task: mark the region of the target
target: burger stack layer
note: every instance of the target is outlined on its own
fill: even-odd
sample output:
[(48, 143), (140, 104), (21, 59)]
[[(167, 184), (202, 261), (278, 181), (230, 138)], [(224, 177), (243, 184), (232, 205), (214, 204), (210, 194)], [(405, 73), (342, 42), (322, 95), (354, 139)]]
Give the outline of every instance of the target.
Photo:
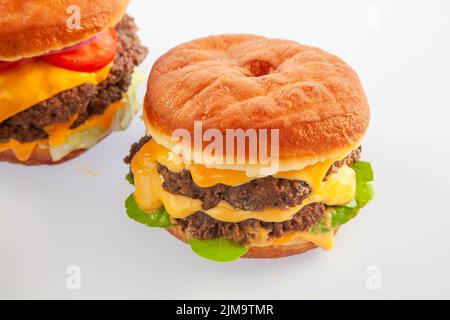
[[(32, 5), (23, 1), (2, 5), (2, 14), (13, 16), (21, 4), (31, 15), (22, 21), (21, 32), (31, 29), (41, 33), (38, 44), (23, 44), (19, 42), (13, 45), (7, 37), (9, 33), (0, 36), (2, 53), (0, 57), (9, 57), (8, 61), (0, 61), (0, 160), (31, 165), (58, 163), (69, 159), (92, 147), (113, 131), (126, 130), (137, 110), (134, 97), (138, 79), (136, 68), (143, 60), (147, 53), (147, 49), (141, 45), (137, 35), (137, 29), (133, 19), (127, 15), (122, 15), (121, 11), (126, 9), (128, 1), (118, 0), (110, 2), (97, 0), (98, 6), (87, 7), (82, 13), (98, 8), (111, 11), (111, 16), (98, 28), (101, 30), (87, 36), (76, 36), (76, 30), (71, 30), (64, 24), (67, 17), (66, 6), (53, 6), (54, 10), (62, 16), (54, 25), (63, 30), (49, 38), (43, 35), (46, 26), (41, 26), (37, 16), (45, 14), (49, 7), (43, 1)], [(57, 46), (68, 41), (65, 37), (72, 37), (71, 44), (60, 49), (48, 50), (48, 45), (55, 41)], [(21, 46), (23, 51), (12, 57), (7, 51)], [(85, 31), (83, 23), (90, 24), (82, 15), (80, 29)], [(95, 12), (92, 13), (94, 21), (100, 21)], [(31, 52), (43, 52), (35, 57)]]

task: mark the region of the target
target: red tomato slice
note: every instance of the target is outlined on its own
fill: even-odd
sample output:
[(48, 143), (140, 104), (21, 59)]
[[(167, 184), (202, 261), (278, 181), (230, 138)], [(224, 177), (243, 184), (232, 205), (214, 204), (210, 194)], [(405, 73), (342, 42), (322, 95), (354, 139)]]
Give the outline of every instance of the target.
[(94, 72), (99, 70), (113, 61), (118, 47), (118, 38), (117, 33), (112, 27), (96, 35), (94, 40), (85, 45), (84, 46), (40, 57), (39, 59), (43, 61), (66, 69), (83, 72)]
[(9, 70), (13, 68), (15, 68), (28, 62), (33, 61), (34, 58), (25, 58), (20, 60), (11, 62), (1, 61), (0, 62), (0, 72), (3, 71)]
[(0, 71), (8, 70), (17, 66), (22, 63), (21, 62), (21, 61), (8, 62), (0, 61)]

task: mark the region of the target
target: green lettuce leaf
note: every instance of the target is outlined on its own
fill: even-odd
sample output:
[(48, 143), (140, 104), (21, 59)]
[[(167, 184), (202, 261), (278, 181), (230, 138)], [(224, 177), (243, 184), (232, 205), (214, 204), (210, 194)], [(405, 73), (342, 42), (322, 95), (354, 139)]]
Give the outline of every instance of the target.
[(372, 167), (370, 163), (368, 162), (362, 161), (358, 161), (353, 164), (352, 168), (355, 170), (357, 179), (361, 181), (372, 182), (374, 179), (374, 175)]
[(139, 208), (134, 198), (134, 194), (132, 194), (126, 199), (125, 206), (128, 217), (132, 219), (149, 227), (157, 227), (164, 228), (169, 227), (172, 225), (170, 217), (164, 208), (159, 209), (151, 213), (148, 213)]
[(73, 151), (83, 149), (89, 149), (95, 146), (101, 138), (105, 136), (106, 129), (95, 127), (93, 128), (89, 128), (85, 130), (72, 134), (68, 137), (64, 144), (56, 147), (50, 147), (49, 150), (53, 161), (58, 161), (62, 159)]
[(237, 260), (248, 252), (248, 248), (242, 245), (239, 245), (234, 242), (230, 240), (219, 238), (207, 240), (197, 240), (190, 238), (188, 241), (193, 251), (200, 256), (209, 260), (220, 262), (229, 262)]
[[(222, 262), (227, 262), (236, 260), (247, 253), (249, 249), (244, 246), (239, 245), (230, 240), (219, 238), (215, 239), (207, 240), (201, 240), (189, 239), (188, 243), (189, 243), (193, 251), (200, 256), (213, 261)], [(157, 210), (152, 213), (148, 213), (139, 208), (134, 198), (134, 194), (132, 194), (126, 199), (125, 206), (128, 217), (149, 227), (153, 227), (166, 228), (172, 226), (170, 217), (164, 208)], [(130, 174), (126, 178), (130, 183), (134, 182)]]
[(356, 187), (355, 196), (353, 200), (343, 206), (336, 206), (327, 208), (326, 215), (311, 229), (310, 233), (324, 233), (336, 228), (348, 222), (357, 216), (359, 212), (366, 204), (374, 198), (374, 190), (371, 183), (374, 178), (373, 170), (369, 162), (358, 161), (352, 166), (356, 174)]
[(130, 173), (126, 175), (125, 180), (129, 182), (130, 184), (134, 186), (135, 184), (133, 175)]
[(142, 107), (142, 103), (139, 100), (138, 95), (138, 91), (141, 85), (147, 80), (149, 75), (140, 71), (137, 67), (134, 71), (132, 77), (131, 84), (127, 91), (124, 95), (124, 99), (126, 103), (130, 106), (133, 113), (137, 113)]
[[(239, 245), (230, 240), (219, 238), (215, 239), (207, 240), (201, 240), (189, 239), (188, 243), (189, 243), (193, 251), (200, 256), (213, 261), (222, 262), (227, 262), (236, 260), (247, 253), (249, 249), (244, 246)], [(153, 227), (166, 228), (172, 226), (170, 217), (164, 208), (157, 210), (152, 213), (148, 213), (139, 208), (134, 198), (134, 194), (131, 194), (126, 200), (125, 205), (128, 217), (149, 227)], [(129, 174), (126, 179), (133, 179)]]
[(358, 208), (339, 207), (335, 207), (335, 212), (332, 217), (331, 221), (332, 223), (332, 227), (335, 228), (341, 225), (345, 224), (351, 220), (355, 217), (356, 217), (359, 212), (360, 209)]
[(371, 183), (374, 178), (374, 174), (370, 162), (357, 161), (352, 166), (356, 173), (356, 187), (355, 198), (348, 204), (344, 206), (333, 207), (335, 212), (332, 216), (331, 221), (332, 227), (335, 228), (348, 222), (358, 215), (360, 210), (364, 207), (373, 199), (374, 195), (374, 191), (373, 187)]

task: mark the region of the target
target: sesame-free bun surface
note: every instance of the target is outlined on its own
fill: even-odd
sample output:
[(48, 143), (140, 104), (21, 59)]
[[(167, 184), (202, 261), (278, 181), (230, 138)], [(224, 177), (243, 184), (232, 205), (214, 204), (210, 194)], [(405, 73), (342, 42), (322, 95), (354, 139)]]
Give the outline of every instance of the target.
[[(277, 245), (260, 247), (256, 246), (250, 247), (249, 251), (241, 258), (269, 259), (281, 258), (304, 253), (310, 250), (317, 248), (317, 246), (310, 242), (302, 244), (286, 245)], [(187, 244), (187, 237), (185, 233), (178, 227), (170, 227), (165, 229), (172, 235), (181, 241)]]
[(176, 143), (170, 141), (173, 131), (180, 128), (188, 129), (193, 137), (194, 120), (202, 120), (203, 131), (210, 129), (218, 129), (223, 133), (228, 129), (280, 129), (280, 157), (281, 171), (299, 169), (322, 160), (329, 159), (338, 154), (347, 153), (357, 148), (368, 126), (370, 116), (367, 99), (357, 74), (341, 59), (317, 48), (301, 45), (296, 42), (250, 35), (222, 35), (208, 37), (180, 45), (159, 58), (152, 70), (145, 99), (145, 120), (148, 131), (158, 142), (172, 149)]
[[(38, 56), (55, 50), (59, 50), (78, 43), (91, 37), (102, 30), (118, 23), (124, 14), (128, 5), (129, 0), (11, 0), (0, 0), (0, 60), (7, 61), (13, 61), (29, 57)], [(72, 27), (70, 19), (75, 11), (70, 10), (75, 6), (79, 7), (80, 19), (80, 25), (78, 29)]]

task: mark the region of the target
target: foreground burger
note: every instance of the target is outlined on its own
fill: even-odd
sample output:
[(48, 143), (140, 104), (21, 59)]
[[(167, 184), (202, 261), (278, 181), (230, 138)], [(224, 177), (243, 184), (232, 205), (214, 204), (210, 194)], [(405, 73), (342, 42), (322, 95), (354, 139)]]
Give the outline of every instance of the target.
[[(359, 161), (361, 154), (361, 140), (368, 126), (370, 114), (366, 97), (356, 73), (340, 59), (321, 50), (292, 42), (249, 35), (225, 35), (205, 38), (182, 45), (170, 51), (157, 61), (150, 76), (144, 108), (147, 136), (133, 146), (125, 161), (131, 164), (130, 182), (135, 185), (136, 191), (125, 202), (129, 217), (150, 227), (163, 227), (180, 240), (187, 242), (198, 255), (217, 261), (230, 261), (240, 258), (278, 258), (302, 253), (316, 247), (328, 250), (333, 247), (335, 234), (339, 227), (355, 217), (373, 196), (371, 183), (373, 174), (369, 163)], [(237, 143), (228, 149), (229, 132), (240, 132), (246, 132), (249, 142), (252, 132), (279, 132), (266, 141), (265, 148), (272, 145), (270, 156), (278, 155), (276, 166), (270, 165), (260, 159), (255, 163), (250, 156), (251, 145), (246, 146), (249, 155), (238, 157)], [(186, 145), (178, 137), (194, 137), (194, 143)], [(213, 141), (228, 154), (217, 153), (220, 148), (210, 148)], [(199, 144), (198, 139), (200, 126), (204, 135)], [(231, 161), (222, 161), (231, 152)], [(263, 142), (259, 140), (258, 150), (262, 150)]]
[(142, 46), (136, 34), (136, 27), (132, 18), (124, 14), (129, 0), (59, 1), (37, 1), (11, 0), (0, 2), (0, 161), (34, 165), (59, 163), (75, 157), (92, 147), (113, 131), (126, 129), (136, 111), (133, 102), (134, 86), (131, 80), (137, 78), (133, 73), (136, 66), (146, 57), (147, 49)]

